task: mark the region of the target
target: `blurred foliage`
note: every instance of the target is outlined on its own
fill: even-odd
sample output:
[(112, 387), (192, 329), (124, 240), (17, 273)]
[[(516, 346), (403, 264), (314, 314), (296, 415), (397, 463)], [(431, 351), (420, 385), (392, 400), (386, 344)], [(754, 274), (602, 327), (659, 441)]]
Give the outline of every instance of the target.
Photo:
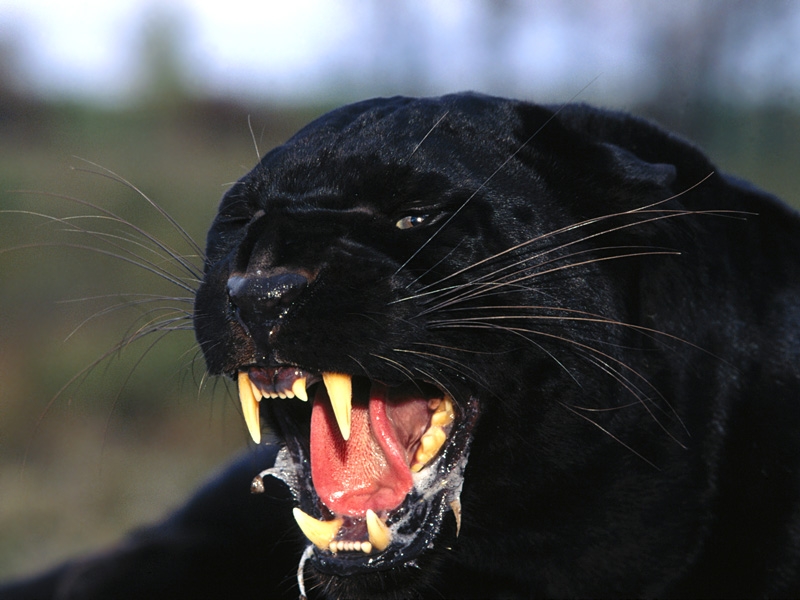
[[(260, 154), (277, 144), (326, 107), (280, 110), (218, 102), (188, 103), (163, 102), (118, 112), (74, 104), (37, 104), (9, 94), (0, 97), (0, 338), (0, 532), (0, 577), (44, 566), (54, 560), (113, 539), (132, 526), (156, 518), (185, 495), (216, 466), (246, 446), (246, 433), (224, 382), (203, 381), (203, 365), (190, 330), (148, 336), (115, 353), (118, 342), (172, 308), (191, 310), (185, 300), (142, 304), (140, 293), (188, 297), (188, 293), (151, 272), (92, 248), (126, 257), (126, 247), (160, 266), (171, 262), (152, 253), (150, 241), (141, 247), (118, 238), (140, 238), (132, 227), (108, 219), (108, 211), (160, 240), (200, 267), (203, 262), (187, 241), (136, 191), (134, 186), (175, 217), (201, 247), (218, 202), (227, 187), (251, 169)], [(85, 371), (109, 352), (108, 359)]]
[[(73, 246), (108, 247), (111, 236), (130, 236), (132, 228), (103, 219), (56, 220), (111, 211), (201, 264), (190, 245), (132, 186), (136, 187), (170, 213), (200, 246), (223, 190), (253, 167), (257, 155), (286, 139), (295, 129), (329, 107), (278, 108), (243, 106), (227, 101), (191, 101), (169, 93), (137, 108), (111, 111), (70, 103), (38, 104), (11, 93), (0, 95), (0, 210), (0, 366), (0, 566), (0, 578), (42, 567), (65, 556), (109, 542), (131, 526), (156, 518), (186, 494), (215, 467), (246, 446), (246, 432), (225, 383), (203, 380), (203, 367), (190, 330), (150, 336), (111, 356), (83, 376), (84, 369), (155, 316), (149, 303), (108, 310), (142, 293), (189, 296), (156, 275), (116, 258)], [(743, 109), (708, 103), (680, 107), (657, 105), (637, 108), (698, 142), (719, 165), (799, 205), (800, 116), (784, 108)], [(79, 232), (80, 227), (103, 231), (102, 237)]]

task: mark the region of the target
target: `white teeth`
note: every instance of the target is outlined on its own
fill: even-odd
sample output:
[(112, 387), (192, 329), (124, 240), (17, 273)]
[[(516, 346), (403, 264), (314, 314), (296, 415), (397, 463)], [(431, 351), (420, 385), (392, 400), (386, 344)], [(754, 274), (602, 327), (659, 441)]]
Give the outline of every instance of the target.
[(359, 551), (368, 554), (372, 552), (372, 545), (370, 542), (338, 540), (330, 543), (329, 549), (332, 553), (336, 553), (340, 551)]
[(292, 391), (294, 394), (294, 396), (303, 401), (308, 401), (308, 397), (306, 391), (306, 380), (305, 376), (300, 378), (296, 379), (292, 387)]
[(386, 524), (369, 508), (366, 513), (366, 523), (368, 532), (369, 540), (373, 547), (380, 551), (385, 550), (389, 545), (391, 541), (391, 532)]
[(340, 518), (329, 521), (322, 521), (315, 519), (298, 508), (293, 508), (293, 515), (299, 527), (303, 533), (314, 545), (323, 550), (329, 548), (332, 542), (342, 525), (343, 519)]
[(350, 375), (335, 373), (323, 373), (322, 377), (329, 396), (335, 417), (341, 433), (344, 440), (348, 440), (350, 436), (352, 404), (352, 379)]
[(238, 378), (238, 390), (244, 419), (248, 430), (254, 442), (259, 445), (261, 439), (261, 433), (259, 413), (259, 405), (253, 390), (250, 379), (246, 371), (239, 371)]

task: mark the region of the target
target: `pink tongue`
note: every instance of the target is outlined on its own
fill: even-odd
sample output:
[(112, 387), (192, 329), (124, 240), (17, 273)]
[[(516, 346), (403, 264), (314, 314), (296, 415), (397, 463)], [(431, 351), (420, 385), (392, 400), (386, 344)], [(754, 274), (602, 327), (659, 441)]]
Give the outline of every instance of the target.
[(338, 427), (324, 386), (319, 386), (312, 411), (310, 448), (312, 481), (319, 497), (328, 508), (338, 515), (363, 516), (368, 508), (376, 512), (393, 510), (401, 503), (413, 485), (405, 449), (399, 444), (386, 412), (387, 387), (374, 382), (371, 389), (369, 405), (354, 403), (352, 409), (350, 440), (345, 442)]

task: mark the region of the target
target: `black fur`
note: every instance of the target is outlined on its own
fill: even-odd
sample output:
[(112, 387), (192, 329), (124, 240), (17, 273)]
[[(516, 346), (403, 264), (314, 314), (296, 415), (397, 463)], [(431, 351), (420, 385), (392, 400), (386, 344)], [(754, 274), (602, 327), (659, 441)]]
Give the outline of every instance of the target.
[[(548, 107), (464, 93), (436, 99), (381, 98), (345, 107), (321, 117), (271, 153), (226, 195), (208, 238), (206, 276), (197, 294), (194, 325), (211, 374), (232, 375), (244, 367), (297, 367), (313, 373), (336, 371), (387, 384), (434, 385), (456, 399), (458, 431), (444, 448), (453, 462), (467, 451), (460, 534), (441, 500), (429, 500), (430, 515), (419, 524), (433, 540), (377, 565), (316, 553), (304, 567), (310, 597), (715, 597), (798, 596), (800, 587), (800, 218), (790, 208), (750, 185), (722, 174), (693, 146), (640, 119), (579, 105)], [(268, 445), (243, 458), (163, 524), (136, 533), (115, 549), (0, 590), (1, 598), (296, 598), (295, 570), (306, 543), (290, 515), (297, 503), (311, 514), (320, 507), (309, 482), (300, 483), (294, 498), (279, 480), (266, 476), (267, 494), (249, 495), (249, 481), (275, 461), (275, 449)], [(262, 415), (297, 453), (307, 432), (308, 411), (297, 402), (263, 400)], [(239, 307), (229, 278), (259, 271), (283, 283), (261, 306)]]

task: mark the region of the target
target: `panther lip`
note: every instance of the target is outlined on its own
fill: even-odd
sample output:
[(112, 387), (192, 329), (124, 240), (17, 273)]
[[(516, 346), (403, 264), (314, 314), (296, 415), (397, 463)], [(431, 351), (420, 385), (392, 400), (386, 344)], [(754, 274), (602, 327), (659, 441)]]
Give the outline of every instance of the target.
[[(367, 396), (365, 381), (360, 381), (358, 395), (353, 391), (353, 378), (349, 375), (325, 372), (318, 376), (302, 370), (285, 367), (271, 369), (252, 367), (238, 372), (239, 396), (248, 430), (257, 444), (261, 438), (259, 403), (265, 398), (307, 398), (312, 387), (316, 385), (312, 409), (310, 451), (311, 480), (326, 513), (334, 515), (332, 519), (318, 520), (297, 509), (294, 514), (299, 527), (315, 547), (333, 552), (352, 551), (368, 554), (388, 548), (392, 541), (392, 533), (385, 520), (401, 504), (413, 486), (414, 476), (433, 463), (445, 444), (455, 419), (454, 401), (447, 394), (429, 389), (425, 391), (410, 385), (394, 389), (373, 381), (369, 383)], [(457, 507), (451, 505), (458, 521), (460, 516)]]

